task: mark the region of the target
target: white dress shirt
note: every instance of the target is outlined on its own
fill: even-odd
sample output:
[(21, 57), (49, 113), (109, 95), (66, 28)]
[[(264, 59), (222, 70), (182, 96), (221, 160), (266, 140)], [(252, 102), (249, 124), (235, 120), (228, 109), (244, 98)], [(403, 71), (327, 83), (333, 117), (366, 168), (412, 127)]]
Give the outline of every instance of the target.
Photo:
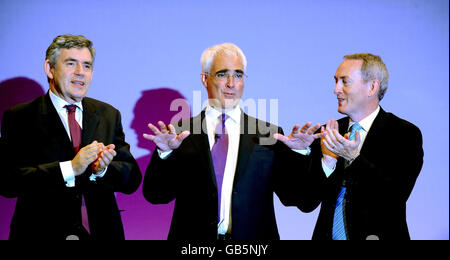
[[(228, 118), (225, 123), (225, 124), (229, 138), (229, 144), (226, 163), (224, 173), (224, 177), (222, 185), (222, 194), (220, 206), (220, 220), (218, 226), (218, 234), (225, 234), (230, 230), (232, 221), (231, 217), (232, 195), (233, 186), (236, 169), (239, 150), (241, 119), (242, 111), (239, 105), (233, 109), (226, 112)], [(207, 128), (207, 131), (210, 148), (212, 150), (215, 140), (215, 131), (217, 124), (221, 123), (221, 118), (222, 112), (219, 111), (208, 105), (205, 111), (205, 116)], [(167, 159), (173, 150), (162, 152), (157, 148), (160, 159)], [(309, 155), (310, 151), (309, 147), (305, 150), (299, 150), (291, 149), (296, 152), (305, 155)]]
[[(218, 234), (226, 234), (231, 226), (231, 214), (232, 194), (234, 178), (236, 170), (239, 148), (240, 135), (241, 115), (242, 111), (238, 105), (235, 108), (226, 112), (228, 118), (225, 122), (225, 126), (229, 137), (228, 140), (229, 140), (227, 156), (222, 187), (220, 209), (220, 220), (218, 226)], [(208, 105), (205, 112), (205, 117), (207, 126), (208, 138), (211, 151), (215, 141), (215, 134), (214, 132), (217, 126), (221, 121), (220, 115), (223, 113)]]
[[(363, 119), (359, 122), (358, 122), (362, 127), (361, 131), (360, 129), (359, 131), (361, 139), (361, 142), (358, 148), (358, 152), (360, 152), (367, 135), (372, 125), (380, 110), (380, 106), (378, 106), (377, 109), (368, 116)], [(335, 167), (332, 169), (328, 168), (322, 158), (322, 167), (327, 177), (328, 177), (334, 172), (335, 168)], [(355, 122), (350, 119), (348, 130), (349, 131)]]
[[(51, 101), (57, 112), (62, 122), (70, 140), (71, 138), (67, 108), (66, 110), (65, 106), (71, 104), (56, 95), (50, 90), (49, 92)], [(66, 161), (64, 162), (60, 162), (60, 166), (62, 173), (63, 177), (67, 187), (75, 187), (75, 176), (71, 161)], [(83, 109), (82, 102), (77, 102), (73, 104), (77, 106), (75, 113), (75, 118), (77, 122), (83, 130)], [(105, 175), (107, 168), (100, 174), (94, 174), (90, 176), (90, 180), (94, 182), (96, 178), (101, 178)]]
[[(234, 108), (226, 112), (229, 118), (225, 121), (225, 125), (229, 138), (228, 137), (229, 143), (222, 187), (220, 209), (220, 220), (218, 226), (218, 234), (226, 234), (231, 226), (231, 204), (233, 184), (237, 163), (238, 154), (239, 150), (241, 115), (242, 112), (239, 105)], [(215, 140), (215, 131), (217, 124), (221, 123), (221, 118), (219, 118), (223, 113), (208, 105), (205, 111), (205, 117), (207, 128), (207, 133), (209, 142), (210, 150), (212, 150)], [(172, 152), (172, 151), (161, 152), (158, 148), (157, 150), (161, 159), (167, 159)]]

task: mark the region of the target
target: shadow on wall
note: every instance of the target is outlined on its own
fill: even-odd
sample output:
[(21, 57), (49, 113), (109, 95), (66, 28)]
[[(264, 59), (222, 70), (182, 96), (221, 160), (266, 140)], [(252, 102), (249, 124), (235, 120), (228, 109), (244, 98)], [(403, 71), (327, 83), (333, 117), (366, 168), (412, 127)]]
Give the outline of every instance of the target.
[[(148, 150), (149, 154), (136, 159), (143, 174), (144, 174), (156, 147), (154, 143), (142, 137), (144, 133), (152, 134), (151, 130), (146, 126), (150, 123), (156, 125), (158, 121), (162, 121), (167, 124), (169, 122), (177, 122), (191, 117), (190, 109), (188, 101), (177, 91), (169, 88), (158, 88), (160, 89), (144, 90), (141, 95), (134, 108), (134, 118), (130, 126), (135, 132), (138, 138), (138, 147)], [(125, 231), (125, 236), (127, 240), (162, 240), (166, 239), (169, 231), (173, 210), (174, 202), (166, 205), (152, 205), (144, 199), (141, 185), (136, 193), (129, 195), (121, 194), (117, 193), (117, 200), (120, 208), (125, 211), (121, 213)]]
[[(23, 77), (17, 77), (0, 82), (0, 128), (1, 126), (1, 122), (5, 111), (15, 105), (30, 101), (45, 94), (45, 93), (41, 85), (34, 80)], [(16, 203), (16, 199), (9, 199), (0, 197), (0, 240), (8, 239), (9, 233), (9, 228), (15, 207)]]

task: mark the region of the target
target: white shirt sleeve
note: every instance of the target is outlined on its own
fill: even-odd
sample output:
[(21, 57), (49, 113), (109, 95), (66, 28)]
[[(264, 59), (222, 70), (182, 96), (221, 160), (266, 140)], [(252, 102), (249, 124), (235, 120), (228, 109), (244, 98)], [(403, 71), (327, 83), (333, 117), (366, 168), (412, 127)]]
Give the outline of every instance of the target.
[(108, 167), (108, 165), (102, 172), (98, 174), (94, 174), (94, 173), (89, 177), (90, 181), (94, 181), (95, 183), (96, 179), (103, 178), (105, 175), (107, 171)]
[(326, 164), (324, 162), (322, 158), (321, 163), (322, 161), (322, 167), (325, 174), (327, 178), (334, 172), (336, 165), (332, 169), (328, 168)]
[(292, 149), (292, 151), (299, 153), (306, 156), (310, 155), (311, 151), (311, 148), (310, 147), (306, 147), (308, 148), (304, 150)]
[[(68, 161), (64, 162), (60, 162), (60, 166), (61, 170), (64, 180), (66, 183), (66, 187), (70, 188), (75, 187), (75, 174), (73, 170), (71, 161)], [(96, 179), (104, 177), (107, 171), (108, 167), (106, 167), (104, 171), (98, 174), (93, 174), (89, 177), (90, 181), (96, 181)]]
[(164, 152), (162, 152), (158, 149), (157, 149), (159, 157), (164, 160), (168, 158), (173, 151), (173, 150), (168, 151)]
[(60, 162), (60, 166), (61, 170), (64, 180), (66, 183), (66, 187), (75, 187), (75, 175), (72, 166), (72, 162), (70, 161), (66, 161), (64, 162)]

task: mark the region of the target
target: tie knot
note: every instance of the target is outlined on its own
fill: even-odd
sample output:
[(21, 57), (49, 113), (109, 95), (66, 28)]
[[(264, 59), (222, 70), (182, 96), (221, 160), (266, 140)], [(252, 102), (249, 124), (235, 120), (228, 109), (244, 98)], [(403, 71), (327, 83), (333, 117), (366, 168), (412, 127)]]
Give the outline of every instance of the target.
[(215, 132), (215, 134), (219, 137), (223, 134), (224, 134), (226, 130), (225, 129), (225, 123), (229, 116), (225, 113), (219, 116), (220, 121), (216, 127)]
[(349, 140), (354, 140), (355, 138), (356, 131), (358, 131), (364, 128), (357, 122), (352, 125), (350, 133)]
[(75, 112), (77, 107), (76, 105), (66, 105), (65, 108), (66, 108), (68, 112)]
[(225, 114), (223, 114), (220, 116), (222, 125), (225, 125), (225, 121), (227, 120), (229, 116), (228, 115), (224, 113)]

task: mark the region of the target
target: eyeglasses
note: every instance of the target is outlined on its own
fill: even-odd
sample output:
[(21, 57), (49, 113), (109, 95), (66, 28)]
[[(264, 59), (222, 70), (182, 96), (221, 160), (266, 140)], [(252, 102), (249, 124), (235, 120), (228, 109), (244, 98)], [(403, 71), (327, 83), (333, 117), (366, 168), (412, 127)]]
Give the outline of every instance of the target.
[[(221, 81), (227, 81), (229, 77), (231, 77), (235, 80), (233, 81), (239, 82), (243, 81), (246, 76), (247, 78), (247, 75), (242, 72), (238, 71), (231, 72), (229, 71), (220, 71), (216, 73), (215, 72), (214, 76), (216, 80)], [(209, 75), (209, 73), (204, 73), (207, 75)]]

